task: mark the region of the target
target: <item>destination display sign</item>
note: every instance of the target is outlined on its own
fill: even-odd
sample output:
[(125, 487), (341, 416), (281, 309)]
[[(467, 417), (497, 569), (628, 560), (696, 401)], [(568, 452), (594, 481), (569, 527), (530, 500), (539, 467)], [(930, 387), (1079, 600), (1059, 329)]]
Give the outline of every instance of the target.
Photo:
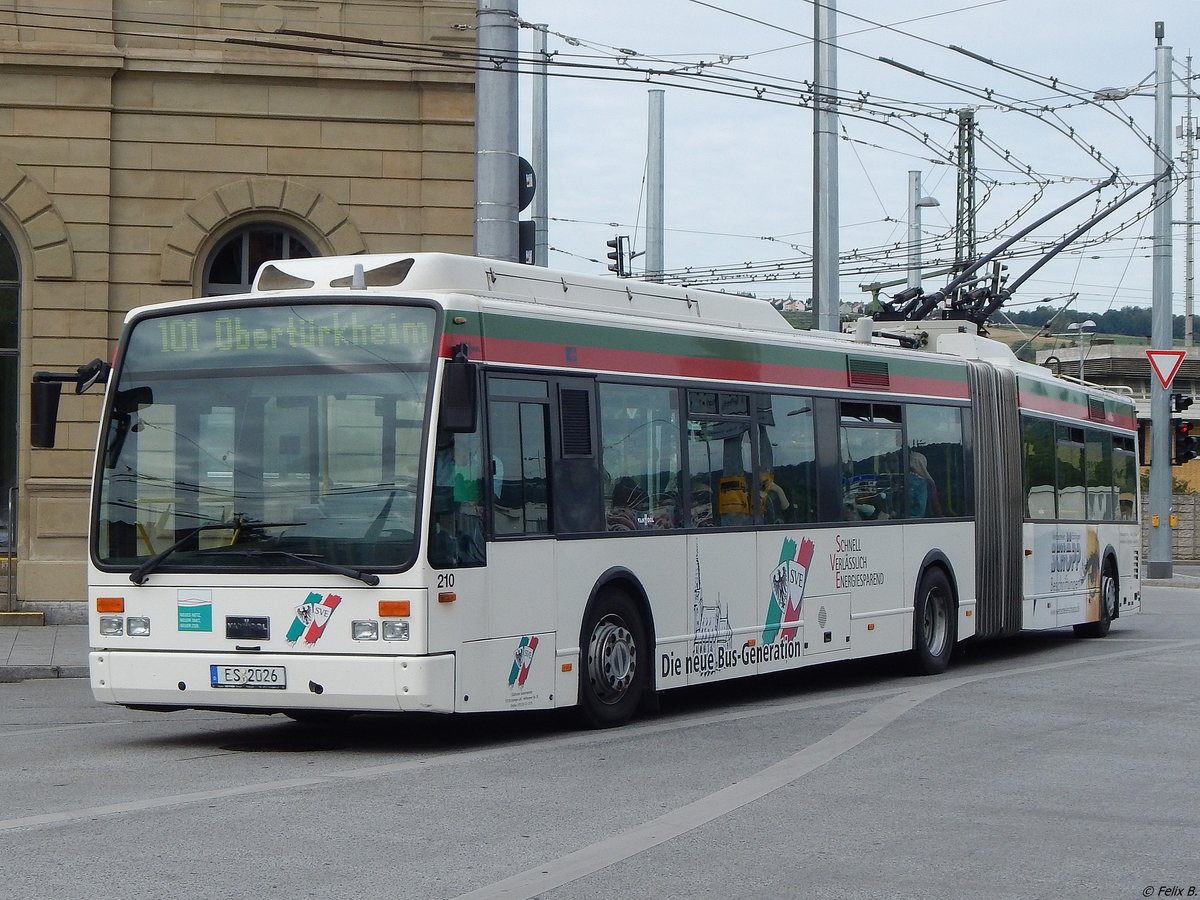
[(390, 364), (428, 364), (433, 344), (435, 316), (433, 308), (386, 305), (337, 305), (294, 305), (205, 310), (143, 319), (134, 327), (124, 360), (126, 372), (145, 372), (199, 368), (306, 366), (352, 366)]

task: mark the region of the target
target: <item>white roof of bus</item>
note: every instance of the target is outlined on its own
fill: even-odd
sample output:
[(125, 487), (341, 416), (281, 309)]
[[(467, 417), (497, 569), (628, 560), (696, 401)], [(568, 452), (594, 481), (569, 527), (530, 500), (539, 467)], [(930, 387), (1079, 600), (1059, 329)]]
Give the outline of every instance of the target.
[[(461, 295), (614, 313), (654, 319), (751, 329), (785, 334), (794, 339), (854, 343), (854, 335), (821, 331), (797, 331), (769, 302), (742, 295), (671, 286), (646, 281), (572, 273), (504, 261), (441, 253), (391, 253), (269, 261), (257, 273), (251, 295), (321, 295), (345, 292), (392, 295)], [(1049, 381), (1058, 380), (1044, 368), (1019, 361), (1006, 345), (961, 329), (964, 323), (947, 321), (927, 323), (878, 323), (881, 330), (928, 331), (929, 352), (1010, 367), (1027, 377)], [(130, 312), (129, 318), (146, 310), (217, 300), (213, 297), (187, 301), (174, 301)], [(893, 340), (875, 338), (874, 348), (903, 352)], [(218, 298), (236, 301), (236, 296)]]
[(332, 290), (354, 290), (356, 268), (361, 267), (359, 290), (427, 294), (453, 293), (512, 299), (568, 307), (792, 333), (793, 327), (768, 302), (744, 296), (664, 285), (640, 280), (584, 275), (502, 261), (440, 253), (366, 255), (285, 260), (263, 264), (255, 280), (254, 292), (263, 294), (294, 293), (328, 294)]

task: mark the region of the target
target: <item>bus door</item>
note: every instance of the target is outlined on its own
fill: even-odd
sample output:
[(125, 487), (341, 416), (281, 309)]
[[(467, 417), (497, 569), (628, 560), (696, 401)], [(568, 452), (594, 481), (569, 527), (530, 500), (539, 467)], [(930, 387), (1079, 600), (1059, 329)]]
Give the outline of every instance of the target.
[(756, 577), (757, 535), (753, 528), (761, 519), (759, 481), (753, 476), (759, 464), (755, 444), (754, 405), (747, 393), (707, 390), (687, 390), (686, 454), (689, 477), (687, 523), (692, 530), (687, 541), (688, 590), (683, 600), (690, 610), (690, 640), (684, 669), (690, 685), (718, 678), (740, 676), (755, 670), (739, 662), (739, 647), (761, 622)]
[[(445, 618), (445, 643), (457, 648), (457, 708), (469, 713), (505, 709), (544, 709), (554, 706), (554, 551), (550, 499), (550, 442), (551, 384), (544, 378), (491, 374), (486, 378), (484, 407), (478, 431), (486, 433), (486, 444), (473, 443), (482, 450), (478, 478), (466, 492), (481, 494), (468, 507), (479, 514), (486, 545), (464, 558), (462, 548), (482, 543), (467, 538), (461, 525), (450, 529), (456, 550), (439, 551), (436, 533), (431, 536), (431, 556), (440, 593), (454, 594), (456, 609)], [(461, 459), (453, 480), (434, 474), (432, 506), (435, 523), (445, 507), (455, 511), (461, 521), (463, 505), (455, 499), (464, 492), (457, 479)], [(463, 456), (463, 434), (456, 434), (453, 448), (438, 446), (438, 454)], [(441, 559), (456, 551), (456, 562), (448, 565)]]
[(487, 632), (491, 637), (523, 636), (554, 630), (555, 555), (550, 499), (551, 451), (550, 434), (552, 383), (544, 378), (492, 374), (487, 380), (488, 449), (490, 456), (487, 505), (491, 542), (488, 549), (489, 603)]

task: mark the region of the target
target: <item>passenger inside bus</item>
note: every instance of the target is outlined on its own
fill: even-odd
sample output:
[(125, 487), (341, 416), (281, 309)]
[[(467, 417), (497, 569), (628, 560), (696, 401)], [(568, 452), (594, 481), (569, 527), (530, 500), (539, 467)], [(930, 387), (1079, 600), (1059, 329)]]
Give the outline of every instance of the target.
[(909, 518), (942, 517), (942, 511), (937, 486), (930, 473), (925, 455), (916, 451), (911, 451), (909, 456), (910, 470), (907, 481), (908, 507)]
[(780, 524), (790, 521), (789, 511), (791, 504), (784, 489), (775, 481), (773, 471), (764, 473), (761, 481), (760, 504), (763, 522), (767, 524)]

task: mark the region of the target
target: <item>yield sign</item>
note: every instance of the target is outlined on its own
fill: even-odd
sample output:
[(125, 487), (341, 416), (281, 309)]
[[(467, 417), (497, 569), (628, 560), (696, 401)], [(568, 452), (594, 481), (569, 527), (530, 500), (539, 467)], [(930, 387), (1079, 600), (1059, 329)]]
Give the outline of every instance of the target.
[(1151, 366), (1164, 389), (1169, 389), (1173, 379), (1178, 371), (1186, 354), (1184, 350), (1145, 350)]

